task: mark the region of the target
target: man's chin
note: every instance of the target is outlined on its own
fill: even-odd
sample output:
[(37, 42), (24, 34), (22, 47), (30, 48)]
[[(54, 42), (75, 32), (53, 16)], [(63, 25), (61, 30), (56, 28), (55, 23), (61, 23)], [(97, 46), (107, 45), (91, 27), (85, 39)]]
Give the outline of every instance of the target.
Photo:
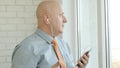
[(58, 31), (60, 32), (56, 32), (55, 36), (58, 36), (64, 32), (62, 31)]

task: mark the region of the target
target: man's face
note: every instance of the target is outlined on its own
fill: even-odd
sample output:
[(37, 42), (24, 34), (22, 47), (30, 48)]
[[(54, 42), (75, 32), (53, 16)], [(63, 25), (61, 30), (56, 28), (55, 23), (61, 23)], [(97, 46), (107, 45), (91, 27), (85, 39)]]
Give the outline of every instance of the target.
[(52, 19), (53, 17), (52, 21), (53, 20), (52, 24), (53, 26), (52, 25), (54, 33), (57, 34), (63, 33), (64, 22), (65, 24), (67, 21), (65, 15), (64, 17), (64, 12), (63, 12), (61, 7), (60, 7), (56, 9), (55, 12), (54, 14), (53, 12), (53, 16)]

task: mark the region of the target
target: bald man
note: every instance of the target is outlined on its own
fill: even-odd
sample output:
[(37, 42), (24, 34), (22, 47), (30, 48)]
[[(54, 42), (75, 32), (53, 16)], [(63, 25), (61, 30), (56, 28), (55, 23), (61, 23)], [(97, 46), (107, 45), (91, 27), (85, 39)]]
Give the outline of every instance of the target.
[[(38, 22), (38, 27), (35, 33), (25, 39), (15, 47), (12, 57), (12, 68), (85, 68), (86, 64), (87, 65), (89, 57), (89, 55), (85, 53), (78, 61), (78, 64), (74, 66), (73, 63), (73, 59), (70, 48), (69, 47), (67, 43), (62, 39), (58, 37), (57, 36), (63, 33), (63, 29), (64, 25), (67, 21), (64, 15), (64, 13), (62, 9), (61, 4), (55, 1), (43, 1), (45, 2), (41, 2), (37, 9), (36, 14)], [(56, 40), (58, 45), (59, 51), (63, 59), (63, 61), (66, 67), (62, 67), (60, 66), (61, 61), (57, 58), (57, 56), (53, 47), (53, 44), (51, 43), (54, 38)]]

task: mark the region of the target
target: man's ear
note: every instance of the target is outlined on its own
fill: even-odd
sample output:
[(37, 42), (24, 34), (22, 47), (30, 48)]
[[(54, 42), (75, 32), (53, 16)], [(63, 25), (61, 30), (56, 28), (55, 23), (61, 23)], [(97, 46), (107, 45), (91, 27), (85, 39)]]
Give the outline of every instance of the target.
[(49, 20), (47, 15), (44, 15), (43, 18), (44, 23), (46, 24), (50, 24)]

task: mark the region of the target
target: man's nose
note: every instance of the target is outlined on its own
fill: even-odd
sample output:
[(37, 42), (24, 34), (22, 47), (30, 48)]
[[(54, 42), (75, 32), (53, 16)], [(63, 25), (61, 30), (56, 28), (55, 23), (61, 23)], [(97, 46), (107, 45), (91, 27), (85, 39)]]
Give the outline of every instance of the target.
[(63, 22), (66, 23), (67, 23), (67, 20), (65, 16), (63, 16)]

